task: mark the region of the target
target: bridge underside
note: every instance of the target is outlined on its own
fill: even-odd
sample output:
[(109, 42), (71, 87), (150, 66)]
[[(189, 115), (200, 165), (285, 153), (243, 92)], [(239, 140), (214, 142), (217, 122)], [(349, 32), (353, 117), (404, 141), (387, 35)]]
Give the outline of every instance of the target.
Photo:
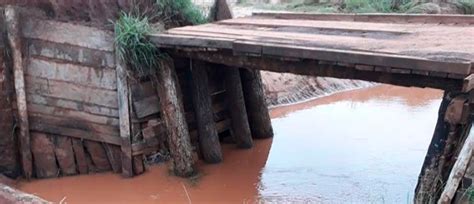
[(192, 59), (205, 61), (210, 63), (226, 65), (228, 67), (233, 67), (258, 70), (262, 70), (283, 73), (290, 73), (304, 75), (323, 77), (330, 77), (344, 79), (354, 79), (410, 87), (419, 87), (423, 88), (427, 87), (451, 91), (462, 91), (465, 79), (460, 79), (414, 74), (412, 74), (404, 70), (399, 70), (387, 67), (364, 66), (346, 63), (342, 63), (307, 59), (285, 58), (275, 57), (262, 57), (235, 55), (233, 53), (224, 51), (192, 51), (192, 49), (184, 50), (170, 50), (169, 52), (176, 56), (184, 57), (188, 57)]
[[(454, 193), (448, 193), (447, 198), (443, 189), (471, 128), (474, 92), (474, 76), (471, 68), (474, 61), (474, 17), (458, 16), (404, 15), (382, 15), (378, 14), (358, 15), (286, 14), (258, 14), (251, 17), (222, 21), (210, 24), (171, 29), (165, 33), (151, 35), (150, 40), (173, 56), (191, 58), (193, 61), (211, 63), (213, 68), (231, 69), (241, 68), (258, 73), (259, 70), (315, 76), (362, 80), (411, 87), (427, 87), (445, 90), (445, 94), (440, 108), (437, 125), (417, 185), (415, 199), (415, 203), (436, 203), (443, 192), (443, 203), (451, 203)], [(242, 77), (243, 85), (246, 80)]]

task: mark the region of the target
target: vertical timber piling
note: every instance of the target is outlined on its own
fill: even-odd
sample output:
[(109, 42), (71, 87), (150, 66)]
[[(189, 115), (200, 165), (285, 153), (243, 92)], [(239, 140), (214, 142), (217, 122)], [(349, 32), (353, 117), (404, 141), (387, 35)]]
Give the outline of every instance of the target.
[[(4, 174), (11, 177), (15, 177), (19, 176), (19, 164), (17, 154), (17, 148), (14, 130), (14, 122), (12, 102), (13, 92), (13, 80), (11, 70), (7, 68), (5, 39), (3, 37), (5, 33), (5, 26), (4, 15), (0, 15), (0, 131), (0, 174)], [(3, 10), (0, 10), (0, 14), (3, 14)]]
[(194, 162), (192, 153), (192, 149), (188, 126), (186, 122), (181, 92), (179, 85), (177, 76), (173, 61), (172, 59), (163, 61), (163, 65), (157, 75), (158, 85), (158, 92), (160, 100), (160, 106), (162, 111), (162, 115), (168, 131), (168, 139), (171, 156), (173, 163), (173, 168), (176, 175), (185, 177), (194, 174)]
[(450, 91), (445, 91), (439, 111), (438, 119), (433, 137), (423, 164), (421, 173), (420, 174), (418, 184), (415, 190), (415, 203), (435, 203), (437, 202), (446, 183), (461, 146), (466, 138), (470, 128), (470, 123), (467, 115), (469, 115), (469, 110), (465, 108), (467, 103), (467, 94), (465, 93)]
[(249, 121), (251, 131), (254, 138), (268, 138), (273, 137), (273, 130), (264, 92), (261, 77), (259, 70), (240, 69), (243, 90)]
[(16, 100), (18, 112), (18, 120), (20, 132), (19, 131), (20, 149), (23, 173), (26, 179), (30, 179), (32, 176), (33, 167), (32, 162), (32, 155), (30, 146), (30, 137), (28, 115), (26, 97), (23, 64), (22, 46), (20, 28), (20, 15), (17, 9), (12, 6), (7, 6), (5, 9), (5, 19), (7, 30), (8, 41), (10, 45), (13, 62), (14, 80), (16, 95)]
[[(131, 140), (132, 135), (131, 134), (130, 109), (129, 99), (130, 95), (129, 86), (126, 71), (126, 63), (120, 59), (116, 53), (117, 73), (117, 85), (119, 110), (120, 128), (121, 145), (122, 155), (121, 153), (122, 175), (125, 177), (133, 177), (132, 151)], [(118, 52), (118, 48), (116, 46), (116, 52)]]
[(228, 104), (228, 108), (230, 113), (231, 118), (233, 135), (238, 147), (247, 149), (252, 147), (253, 144), (250, 127), (248, 119), (247, 112), (245, 105), (245, 101), (243, 93), (241, 80), (239, 70), (238, 68), (228, 67), (225, 71), (225, 78), (224, 76)]
[(209, 85), (207, 69), (209, 68), (209, 64), (202, 61), (192, 60), (191, 65), (193, 96), (193, 102), (195, 113), (199, 138), (200, 153), (204, 161), (208, 163), (220, 163), (223, 159), (222, 153), (216, 126), (214, 119), (214, 115), (212, 107), (211, 96), (209, 88)]
[[(238, 67), (226, 67), (223, 65), (219, 65), (226, 69), (224, 73), (224, 77), (226, 89), (228, 107), (230, 112), (232, 127), (233, 136), (239, 148), (251, 148), (253, 144), (247, 113), (247, 110), (245, 106), (245, 102), (242, 88), (242, 84)], [(211, 19), (215, 21), (225, 20), (233, 18), (232, 13), (228, 5), (226, 0), (216, 0), (211, 15)]]

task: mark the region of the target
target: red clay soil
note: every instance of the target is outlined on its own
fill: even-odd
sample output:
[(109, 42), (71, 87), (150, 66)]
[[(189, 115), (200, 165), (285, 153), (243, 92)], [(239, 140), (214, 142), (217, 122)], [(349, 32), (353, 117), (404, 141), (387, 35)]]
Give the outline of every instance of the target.
[[(45, 13), (49, 17), (63, 21), (69, 21), (80, 22), (101, 27), (108, 27), (112, 28), (108, 20), (115, 20), (121, 10), (128, 11), (132, 2), (134, 2), (142, 7), (146, 8), (151, 3), (155, 1), (143, 0), (77, 0), (0, 0), (0, 7), (10, 4), (27, 8), (33, 8), (38, 9)], [(29, 15), (35, 12), (28, 12)]]

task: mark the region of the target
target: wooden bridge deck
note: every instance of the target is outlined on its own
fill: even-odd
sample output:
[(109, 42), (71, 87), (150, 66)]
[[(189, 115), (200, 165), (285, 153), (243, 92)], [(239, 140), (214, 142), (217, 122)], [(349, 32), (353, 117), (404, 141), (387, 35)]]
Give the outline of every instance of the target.
[(207, 61), (234, 66), (282, 72), (323, 76), (358, 79), (410, 86), (432, 87), (445, 89), (458, 88), (460, 79), (468, 77), (471, 73), (471, 67), (474, 61), (474, 16), (399, 15), (370, 15), (330, 14), (260, 13), (249, 17), (227, 20), (209, 24), (171, 29), (164, 33), (152, 35), (151, 39), (159, 46), (179, 54)]

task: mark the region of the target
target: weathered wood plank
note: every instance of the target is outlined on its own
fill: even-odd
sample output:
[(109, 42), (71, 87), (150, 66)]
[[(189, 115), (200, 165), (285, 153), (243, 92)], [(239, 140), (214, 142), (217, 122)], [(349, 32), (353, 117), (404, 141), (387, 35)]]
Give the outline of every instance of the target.
[(118, 137), (120, 136), (119, 129), (118, 127), (93, 123), (79, 119), (67, 118), (52, 115), (30, 112), (29, 115), (30, 123), (45, 122), (49, 124), (53, 124), (58, 127), (62, 127), (82, 130), (85, 131), (89, 131), (93, 133), (97, 133), (102, 134)]
[(70, 137), (60, 136), (55, 136), (57, 135), (53, 136), (55, 146), (54, 150), (61, 174), (66, 176), (73, 175), (77, 174), (76, 168), (75, 157), (73, 149), (72, 142)]
[(104, 89), (113, 90), (117, 90), (116, 79), (116, 74), (115, 70), (111, 69), (103, 69), (84, 66), (65, 63), (61, 63), (34, 58), (30, 58), (25, 72), (27, 75), (41, 78), (54, 80), (78, 84), (78, 85), (94, 87)]
[(356, 51), (348, 51), (332, 49), (314, 48), (298, 46), (280, 45), (265, 45), (262, 49), (263, 54), (272, 56), (289, 57), (320, 60), (343, 62), (357, 64), (362, 64), (376, 66), (384, 66), (396, 68), (400, 68), (417, 70), (432, 71), (448, 73), (462, 74), (466, 75), (470, 74), (471, 66), (469, 62), (452, 62), (436, 61), (418, 57), (389, 54), (376, 53)]
[(31, 150), (33, 154), (34, 158), (34, 165), (35, 173), (37, 178), (50, 178), (59, 176), (59, 170), (57, 165), (56, 160), (54, 149), (55, 149), (51, 136), (41, 133), (31, 132)]
[(183, 107), (181, 91), (179, 86), (177, 77), (173, 62), (172, 60), (166, 60), (161, 68), (162, 68), (157, 77), (158, 81), (158, 92), (160, 99), (160, 105), (165, 123), (168, 130), (168, 140), (174, 171), (178, 176), (191, 176), (194, 172), (194, 163), (190, 138), (187, 124), (185, 120), (184, 107)]
[(16, 94), (16, 99), (18, 114), (18, 125), (20, 128), (19, 135), (20, 145), (20, 149), (23, 173), (26, 179), (31, 179), (33, 169), (32, 162), (32, 158), (30, 140), (28, 116), (28, 110), (26, 100), (24, 69), (21, 35), (20, 30), (21, 24), (19, 12), (12, 6), (7, 6), (5, 9), (5, 23), (6, 21), (8, 39), (10, 46), (13, 60), (14, 82)]
[(40, 95), (45, 96), (75, 101), (82, 102), (89, 104), (93, 104), (110, 108), (118, 109), (117, 93), (116, 91), (101, 89), (63, 82), (54, 80), (50, 80), (42, 79), (34, 77), (26, 76), (26, 89), (27, 93), (31, 93)]
[(80, 174), (88, 174), (89, 170), (88, 167), (87, 160), (84, 147), (82, 140), (82, 139), (71, 138), (72, 141), (72, 145), (74, 153), (76, 159), (76, 163), (77, 169)]
[(247, 113), (251, 131), (254, 138), (266, 138), (273, 137), (273, 130), (266, 100), (261, 79), (260, 71), (256, 70), (252, 70), (240, 69), (240, 73), (242, 80), (242, 84), (246, 107), (247, 109)]
[(143, 157), (143, 155), (137, 155), (139, 156), (134, 156), (133, 159), (133, 167), (134, 173), (135, 175), (139, 175), (143, 173), (145, 170), (144, 162)]
[(150, 97), (149, 97), (139, 101), (134, 101), (133, 104), (136, 116), (138, 117), (136, 118), (143, 118), (151, 115), (156, 114), (160, 112), (159, 105), (159, 98), (156, 96), (152, 96)]
[(96, 168), (97, 173), (98, 172), (104, 172), (112, 170), (111, 166), (108, 160), (107, 154), (104, 148), (101, 143), (87, 140), (84, 140), (84, 145), (86, 148), (91, 157), (92, 161), (92, 162)]
[(28, 103), (29, 111), (35, 113), (47, 114), (48, 115), (56, 116), (60, 117), (64, 119), (79, 120), (105, 125), (114, 126), (119, 126), (119, 120), (116, 118), (109, 118), (111, 117), (93, 115), (85, 112), (72, 110), (56, 107), (51, 106), (39, 105), (31, 103)]
[(131, 94), (126, 72), (127, 72), (127, 67), (126, 62), (122, 61), (118, 56), (118, 48), (116, 48), (116, 60), (117, 66), (116, 70), (117, 74), (117, 97), (119, 110), (120, 126), (120, 132), (122, 156), (121, 155), (122, 163), (122, 175), (125, 177), (133, 177), (133, 168), (131, 142), (132, 137), (131, 133), (130, 114), (130, 100)]
[(201, 61), (193, 60), (191, 69), (193, 89), (193, 102), (198, 131), (199, 133), (199, 144), (203, 160), (208, 163), (220, 163), (223, 159), (221, 148), (215, 122), (214, 119), (210, 95), (208, 75), (207, 70), (210, 66), (206, 63)]
[(65, 44), (69, 44), (99, 50), (113, 52), (114, 50), (114, 37), (112, 33), (101, 29), (68, 23), (64, 23), (56, 21), (27, 18), (22, 25), (22, 35), (27, 38), (36, 39)]
[(253, 16), (259, 17), (263, 17), (281, 19), (296, 19), (334, 21), (344, 21), (367, 22), (401, 23), (421, 23), (444, 24), (474, 24), (474, 19), (472, 16), (460, 15), (451, 15), (417, 14), (309, 14), (305, 13), (283, 12), (254, 12)]
[(106, 152), (107, 156), (108, 159), (111, 165), (112, 169), (114, 173), (121, 173), (122, 168), (121, 161), (121, 148), (122, 147), (113, 145), (105, 144), (104, 142), (103, 146)]
[(33, 131), (41, 132), (58, 135), (68, 136), (80, 139), (82, 139), (113, 144), (117, 145), (121, 145), (121, 141), (119, 137), (104, 134), (100, 133), (83, 130), (71, 128), (64, 127), (60, 127), (55, 124), (50, 124), (45, 121), (32, 121), (30, 128)]
[(233, 40), (226, 38), (214, 38), (211, 40), (205, 37), (189, 36), (180, 36), (165, 34), (160, 34), (158, 35), (150, 35), (150, 40), (158, 46), (161, 47), (189, 46), (193, 47), (212, 48), (232, 49)]
[[(473, 155), (474, 143), (474, 132), (472, 129), (467, 137), (454, 165), (449, 176), (448, 180), (439, 200), (438, 199), (438, 204), (450, 204), (452, 201), (458, 188), (461, 181), (468, 167), (470, 161)], [(471, 128), (472, 126), (473, 124), (471, 124)]]
[(55, 60), (59, 60), (65, 62), (69, 62), (73, 64), (80, 64), (84, 66), (110, 68), (115, 68), (115, 63), (114, 54), (111, 52), (102, 51), (93, 49), (89, 49), (84, 47), (74, 46), (69, 44), (65, 44), (50, 42), (47, 41), (30, 39), (28, 49), (30, 56), (39, 57), (50, 58)]
[(474, 90), (474, 74), (472, 74), (470, 75), (464, 79), (462, 91), (467, 93), (468, 92), (472, 90), (473, 88)]
[(53, 105), (56, 107), (78, 111), (80, 111), (91, 114), (101, 116), (105, 116), (118, 119), (119, 115), (117, 109), (100, 106), (92, 104), (83, 103), (83, 102), (69, 100), (51, 97), (45, 96), (40, 95), (32, 93), (28, 93), (26, 97), (28, 103), (36, 104), (41, 105)]
[(232, 128), (233, 136), (239, 148), (245, 148), (247, 149), (253, 147), (252, 134), (250, 128), (247, 112), (244, 96), (239, 68), (231, 67), (227, 67), (226, 72), (224, 78), (226, 85), (226, 91), (228, 107), (232, 121)]
[(181, 52), (173, 52), (173, 54), (192, 58), (214, 63), (257, 70), (263, 70), (284, 73), (290, 73), (313, 76), (338, 78), (345, 79), (356, 79), (396, 85), (412, 87), (428, 87), (446, 90), (462, 90), (462, 80), (459, 80), (447, 78), (441, 78), (415, 74), (403, 74), (380, 72), (377, 71), (377, 66), (375, 72), (362, 71), (351, 68), (336, 65), (332, 63), (318, 61), (314, 60), (296, 61), (287, 61), (284, 59), (266, 58), (262, 58), (243, 56), (234, 56), (230, 53), (220, 51), (222, 52), (193, 52), (189, 53)]

